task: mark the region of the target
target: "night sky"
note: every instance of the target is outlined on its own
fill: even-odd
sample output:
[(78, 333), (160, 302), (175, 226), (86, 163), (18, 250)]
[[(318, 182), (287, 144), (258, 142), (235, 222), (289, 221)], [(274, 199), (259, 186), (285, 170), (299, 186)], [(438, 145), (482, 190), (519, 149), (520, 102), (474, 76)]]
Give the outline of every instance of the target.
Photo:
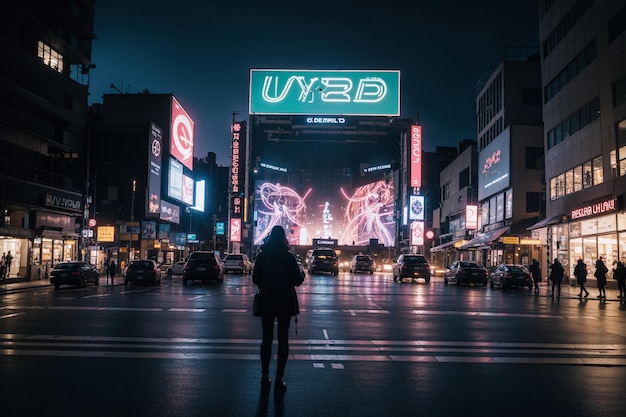
[(157, 94), (173, 93), (196, 123), (196, 157), (204, 157), (209, 152), (216, 152), (218, 164), (227, 165), (229, 161), (230, 127), (233, 111), (238, 112), (237, 120), (247, 119), (249, 76), (249, 68), (324, 69), (399, 69), (401, 73), (401, 117), (413, 118), (418, 111), (423, 130), (424, 150), (433, 152), (436, 146), (456, 146), (461, 139), (476, 138), (475, 98), (477, 82), (499, 57), (505, 46), (538, 47), (538, 0), (446, 0), (322, 1), (309, 2), (262, 1), (132, 0), (96, 0), (94, 29), (97, 36), (93, 43), (92, 61), (97, 65), (91, 73), (90, 104), (102, 102), (102, 95), (117, 92), (111, 85), (125, 93), (137, 93), (145, 90)]

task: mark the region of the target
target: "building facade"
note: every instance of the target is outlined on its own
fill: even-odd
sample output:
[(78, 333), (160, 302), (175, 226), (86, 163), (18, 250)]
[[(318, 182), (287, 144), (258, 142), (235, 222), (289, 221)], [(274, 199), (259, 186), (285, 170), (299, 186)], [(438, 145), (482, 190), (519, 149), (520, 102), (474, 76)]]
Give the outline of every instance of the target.
[(567, 275), (572, 276), (574, 264), (582, 258), (592, 272), (597, 259), (602, 256), (610, 270), (614, 260), (626, 260), (626, 213), (622, 207), (626, 185), (626, 59), (626, 0), (568, 0), (552, 1), (540, 0), (540, 34), (542, 71), (545, 166), (547, 189), (547, 210), (544, 222), (533, 227), (534, 232), (545, 240), (549, 260), (557, 258), (564, 264)]
[(70, 2), (22, 1), (6, 0), (0, 6), (0, 150), (0, 252), (11, 252), (14, 257), (8, 279), (33, 279), (44, 278), (46, 273), (56, 262), (82, 258), (85, 252), (85, 240), (81, 237), (86, 223), (85, 200), (88, 166), (88, 109), (87, 102), (90, 71), (94, 66), (91, 62), (94, 4), (93, 0), (77, 0)]

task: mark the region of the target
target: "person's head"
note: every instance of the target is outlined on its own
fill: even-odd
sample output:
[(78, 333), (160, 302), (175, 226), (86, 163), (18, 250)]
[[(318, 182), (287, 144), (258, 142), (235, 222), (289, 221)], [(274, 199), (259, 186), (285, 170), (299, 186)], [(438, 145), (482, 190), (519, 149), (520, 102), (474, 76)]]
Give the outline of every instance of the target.
[(553, 263), (559, 263), (558, 258), (554, 258), (554, 259)]
[(282, 226), (278, 225), (277, 225), (272, 228), (272, 229), (266, 243), (271, 244), (269, 245), (276, 244), (281, 244), (288, 245), (288, 242), (286, 236), (285, 231)]
[(584, 263), (583, 262), (583, 260), (582, 259), (578, 259), (577, 263), (580, 264)]

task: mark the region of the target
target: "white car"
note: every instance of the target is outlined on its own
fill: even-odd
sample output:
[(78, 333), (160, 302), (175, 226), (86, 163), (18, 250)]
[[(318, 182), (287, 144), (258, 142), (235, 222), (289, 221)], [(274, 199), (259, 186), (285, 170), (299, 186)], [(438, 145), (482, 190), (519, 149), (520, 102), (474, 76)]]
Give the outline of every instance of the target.
[(252, 265), (247, 255), (243, 254), (228, 254), (224, 259), (223, 263), (224, 267), (224, 273), (228, 273), (230, 272), (242, 274), (250, 274), (252, 269)]
[(178, 261), (173, 264), (167, 268), (166, 272), (167, 276), (171, 278), (174, 275), (182, 275), (184, 270), (184, 267), (186, 263), (185, 261)]

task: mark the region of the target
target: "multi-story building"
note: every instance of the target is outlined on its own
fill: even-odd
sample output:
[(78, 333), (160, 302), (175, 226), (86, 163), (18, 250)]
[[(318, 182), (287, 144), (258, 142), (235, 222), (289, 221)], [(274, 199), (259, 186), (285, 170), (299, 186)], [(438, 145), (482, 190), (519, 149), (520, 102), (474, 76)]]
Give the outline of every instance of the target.
[(527, 227), (535, 223), (543, 208), (542, 203), (545, 190), (543, 180), (543, 135), (541, 107), (541, 74), (539, 58), (536, 48), (505, 48), (501, 57), (479, 82), (476, 104), (478, 145), (477, 186), (478, 217), (474, 237), (458, 248), (469, 252), (463, 256), (477, 260), (488, 266), (504, 263), (514, 263), (529, 264), (532, 258), (541, 256), (541, 251), (537, 241), (531, 241)]
[(46, 267), (51, 267), (55, 262), (80, 258), (84, 253), (81, 236), (86, 221), (84, 196), (87, 184), (88, 91), (90, 70), (95, 66), (91, 63), (94, 5), (94, 0), (76, 0), (69, 2), (26, 0), (6, 0), (0, 3), (0, 214), (0, 252), (11, 252), (14, 257), (10, 271), (10, 278), (27, 279), (44, 278)]
[(124, 265), (129, 258), (149, 258), (161, 263), (170, 263), (184, 258), (193, 249), (217, 249), (213, 231), (218, 221), (225, 222), (226, 208), (226, 169), (220, 170), (215, 165), (215, 154), (210, 154), (204, 159), (194, 158), (194, 123), (176, 98), (170, 94), (142, 94), (105, 94), (101, 105), (94, 106), (93, 117), (91, 188), (90, 193), (94, 198), (89, 212), (96, 223), (90, 260), (95, 264), (106, 258), (114, 260), (117, 265)]
[(547, 187), (546, 215), (544, 221), (534, 226), (534, 231), (547, 245), (547, 255), (550, 260), (558, 257), (571, 277), (576, 260), (583, 259), (589, 270), (593, 271), (596, 260), (602, 256), (608, 267), (617, 259), (626, 260), (626, 213), (623, 207), (623, 200), (626, 187), (626, 58), (626, 0), (540, 0), (540, 31), (543, 97), (543, 118), (545, 126), (545, 171)]

